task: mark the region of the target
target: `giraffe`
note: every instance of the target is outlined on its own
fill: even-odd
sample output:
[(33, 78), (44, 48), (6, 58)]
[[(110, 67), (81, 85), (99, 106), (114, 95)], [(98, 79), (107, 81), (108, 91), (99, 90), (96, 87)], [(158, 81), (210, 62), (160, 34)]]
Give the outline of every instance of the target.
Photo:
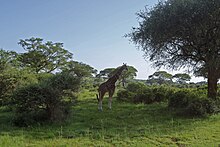
[(107, 91), (109, 94), (109, 99), (108, 106), (111, 110), (112, 97), (115, 91), (115, 84), (116, 82), (119, 78), (122, 73), (123, 70), (128, 70), (127, 65), (123, 63), (123, 64), (120, 68), (116, 69), (115, 74), (112, 76), (105, 82), (100, 85), (98, 89), (98, 94), (96, 95), (97, 97), (98, 103), (99, 101), (98, 108), (101, 112), (102, 110), (102, 101), (105, 94)]

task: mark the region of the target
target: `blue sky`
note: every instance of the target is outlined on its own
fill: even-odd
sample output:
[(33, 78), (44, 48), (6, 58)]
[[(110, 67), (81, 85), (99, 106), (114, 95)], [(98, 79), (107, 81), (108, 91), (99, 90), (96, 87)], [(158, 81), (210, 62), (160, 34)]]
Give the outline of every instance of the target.
[(0, 17), (1, 21), (0, 26), (0, 48), (8, 50), (14, 50), (18, 52), (23, 52), (23, 50), (17, 43), (20, 39), (24, 39), (32, 37), (38, 37), (42, 38), (46, 41), (60, 42), (64, 43), (64, 47), (74, 54), (74, 59), (81, 62), (88, 64), (96, 69), (101, 70), (110, 67), (116, 67), (122, 65), (123, 62), (133, 66), (138, 70), (138, 74), (137, 78), (147, 79), (149, 75), (157, 71), (150, 66), (150, 62), (145, 60), (143, 57), (143, 52), (137, 50), (134, 44), (129, 42), (128, 38), (123, 37), (125, 34), (130, 32), (132, 27), (138, 26), (138, 21), (135, 13), (144, 9), (145, 6), (151, 7), (156, 4), (159, 0), (34, 0), (6, 0), (1, 2), (0, 9)]

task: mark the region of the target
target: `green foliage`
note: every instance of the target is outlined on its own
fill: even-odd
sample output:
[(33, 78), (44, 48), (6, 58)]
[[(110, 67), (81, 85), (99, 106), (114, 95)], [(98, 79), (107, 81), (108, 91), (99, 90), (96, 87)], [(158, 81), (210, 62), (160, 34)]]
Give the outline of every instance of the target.
[(8, 105), (10, 102), (11, 96), (16, 89), (20, 87), (23, 87), (32, 83), (36, 83), (38, 82), (37, 77), (35, 74), (28, 72), (30, 71), (24, 70), (19, 70), (15, 68), (11, 67), (8, 67), (8, 68), (1, 72), (0, 75), (0, 101), (1, 105)]
[(58, 70), (65, 67), (70, 59), (72, 59), (72, 53), (71, 53), (67, 50), (63, 48), (63, 43), (54, 43), (50, 41), (48, 41), (45, 43), (43, 43), (43, 39), (39, 38), (37, 38), (31, 37), (33, 38), (23, 40), (21, 39), (18, 44), (22, 46), (27, 52), (20, 55), (19, 59), (23, 64), (23, 66), (28, 67), (29, 67), (34, 70), (33, 71), (37, 73), (41, 72), (45, 72), (49, 73), (53, 71)]
[(153, 84), (153, 83), (162, 84), (168, 84), (172, 83), (172, 74), (169, 73), (165, 71), (158, 71), (149, 76), (148, 83)]
[(140, 47), (145, 52), (145, 56), (157, 67), (164, 66), (171, 69), (178, 69), (182, 67), (192, 67), (192, 71), (197, 72), (195, 71), (201, 70), (200, 75), (208, 77), (208, 97), (215, 99), (217, 95), (217, 83), (219, 78), (220, 68), (220, 39), (219, 41), (220, 35), (220, 21), (219, 17), (220, 9), (220, 0), (167, 0), (165, 1), (160, 1), (153, 9), (146, 9), (137, 14), (140, 21), (138, 27), (133, 29), (131, 33), (127, 35), (131, 40), (134, 43)]
[(114, 71), (115, 71), (115, 68), (107, 68), (105, 69), (100, 71), (99, 74), (98, 73), (96, 77), (101, 78), (101, 77), (106, 79), (107, 78), (111, 77), (112, 76)]
[(121, 101), (123, 101), (135, 103), (140, 103), (149, 104), (157, 102), (168, 102), (168, 106), (169, 108), (173, 108), (176, 112), (182, 114), (180, 115), (197, 116), (204, 116), (208, 114), (211, 114), (218, 113), (220, 109), (219, 110), (220, 106), (218, 102), (219, 101), (214, 101), (207, 98), (207, 92), (203, 89), (185, 89), (172, 87), (164, 86), (147, 86), (142, 83), (141, 83), (135, 82), (137, 83), (129, 83), (126, 89), (119, 90), (117, 93), (117, 99)]
[(155, 86), (149, 87), (151, 86), (146, 86), (145, 84), (137, 82), (133, 82), (135, 83), (129, 83), (126, 89), (122, 90), (119, 90), (117, 94), (117, 99), (121, 100), (126, 101), (137, 103), (141, 103), (150, 104), (156, 102), (163, 102), (168, 100), (168, 94), (172, 93), (171, 92), (170, 88), (166, 88), (165, 86)]
[(219, 104), (215, 101), (211, 100), (206, 97), (206, 93), (201, 90), (182, 89), (179, 89), (170, 96), (169, 102), (168, 106), (175, 109), (176, 111), (180, 111), (181, 114), (191, 116), (204, 116), (208, 114), (211, 114), (219, 112)]
[[(137, 74), (135, 73), (137, 73), (137, 69), (132, 66), (127, 66), (127, 70), (124, 70), (121, 75), (120, 74), (119, 80), (122, 80), (122, 82), (125, 82), (125, 80), (130, 80), (135, 78)], [(121, 68), (119, 67), (115, 68), (117, 69), (113, 68), (107, 68), (103, 70), (101, 70), (99, 74), (96, 75), (97, 78), (102, 78), (106, 79), (109, 78), (114, 75), (118, 68)]]
[(212, 104), (211, 100), (202, 98), (196, 98), (198, 99), (193, 99), (187, 106), (185, 109), (185, 113), (188, 115), (193, 116), (205, 116), (206, 114), (210, 114), (214, 112), (213, 106), (215, 105), (213, 104)]
[(194, 94), (195, 93), (190, 92), (190, 90), (184, 89), (183, 90), (179, 90), (175, 92), (171, 95), (170, 94), (169, 101), (169, 107), (178, 108), (182, 108), (186, 107), (189, 103), (189, 101)]
[[(98, 112), (97, 107), (97, 101), (95, 98), (95, 94), (87, 91), (79, 93), (83, 95), (76, 105), (72, 110), (74, 115), (71, 115), (67, 122), (63, 123), (39, 125), (23, 128), (15, 127), (10, 123), (11, 116), (11, 112), (7, 112), (4, 108), (0, 108), (0, 146), (59, 146), (138, 146), (165, 146), (218, 146), (220, 139), (219, 133), (220, 131), (220, 115), (215, 115), (204, 118), (188, 118), (175, 115), (173, 109), (168, 109), (166, 103), (156, 103), (147, 105), (141, 104), (135, 104), (117, 101), (113, 98), (113, 109), (111, 110), (106, 109), (102, 112)], [(108, 100), (104, 99), (103, 105), (107, 105)]]
[(134, 93), (124, 89), (120, 90), (117, 92), (117, 100), (128, 102), (132, 102), (135, 94)]
[(146, 85), (140, 82), (132, 82), (134, 83), (129, 83), (126, 89), (130, 92), (137, 93), (141, 93), (146, 89)]
[(71, 62), (68, 62), (66, 66), (63, 70), (65, 73), (65, 71), (70, 72), (74, 72), (75, 75), (81, 78), (84, 77), (91, 77), (98, 72), (96, 71), (98, 70), (96, 70), (92, 67), (89, 65), (85, 64), (81, 62), (73, 61), (69, 61)]
[(189, 75), (185, 73), (180, 73), (176, 74), (172, 77), (175, 78), (177, 83), (182, 84), (186, 83), (186, 81), (190, 81), (191, 78), (190, 75)]
[(0, 71), (2, 71), (6, 69), (10, 66), (15, 67), (17, 67), (19, 63), (18, 63), (17, 59), (18, 55), (16, 52), (10, 51), (6, 51), (2, 49), (0, 49)]
[(124, 70), (122, 73), (121, 78), (124, 79), (134, 79), (137, 75), (137, 71), (138, 73), (137, 69), (132, 66), (127, 66), (127, 69), (129, 70)]
[(36, 84), (32, 84), (28, 86), (17, 89), (14, 94), (12, 102), (15, 109), (16, 116), (14, 120), (14, 123), (19, 126), (27, 126), (37, 122), (50, 121), (54, 122), (55, 121), (63, 121), (69, 115), (71, 106), (75, 103), (75, 99), (74, 92), (78, 91), (80, 80), (79, 78), (67, 73), (63, 73), (61, 74), (57, 74), (49, 78), (44, 80), (40, 83)]

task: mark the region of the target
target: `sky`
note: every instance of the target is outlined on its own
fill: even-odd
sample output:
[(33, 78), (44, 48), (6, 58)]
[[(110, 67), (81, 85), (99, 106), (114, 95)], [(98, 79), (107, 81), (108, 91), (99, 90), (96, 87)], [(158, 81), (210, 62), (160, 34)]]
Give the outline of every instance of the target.
[[(85, 63), (100, 71), (106, 68), (113, 67), (117, 67), (126, 62), (129, 66), (133, 66), (138, 70), (137, 77), (139, 79), (147, 79), (149, 75), (153, 74), (158, 69), (154, 69), (149, 61), (143, 57), (143, 52), (137, 49), (135, 45), (131, 42), (124, 35), (131, 32), (132, 27), (138, 27), (138, 21), (136, 13), (144, 9), (146, 5), (149, 8), (157, 4), (158, 0), (0, 0), (1, 3), (0, 8), (0, 33), (1, 31), (0, 40), (0, 48), (7, 50), (13, 50), (19, 52), (25, 52), (18, 44), (19, 39), (27, 39), (33, 37), (37, 37), (41, 38), (45, 41), (61, 42), (64, 43), (64, 48), (70, 51), (73, 55), (74, 60)], [(170, 73), (175, 74), (183, 71), (167, 71)], [(194, 82), (204, 79), (199, 77), (199, 79), (193, 78)]]

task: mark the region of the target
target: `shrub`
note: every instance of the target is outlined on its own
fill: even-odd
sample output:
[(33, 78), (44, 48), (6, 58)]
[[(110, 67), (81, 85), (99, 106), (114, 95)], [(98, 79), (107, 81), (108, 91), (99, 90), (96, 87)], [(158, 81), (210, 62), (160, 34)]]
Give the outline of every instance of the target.
[(75, 92), (78, 90), (80, 81), (79, 78), (73, 76), (69, 74), (58, 74), (51, 77), (45, 80), (40, 83), (34, 84), (28, 85), (30, 86), (23, 87), (15, 91), (13, 98), (13, 102), (15, 109), (16, 116), (14, 120), (15, 124), (21, 126), (25, 126), (30, 125), (37, 122), (50, 121), (52, 122), (57, 121), (63, 121), (67, 117), (70, 112), (70, 108), (74, 103), (75, 97), (73, 92)]
[(133, 98), (135, 94), (127, 90), (123, 89), (121, 91), (120, 89), (117, 93), (117, 100), (130, 102), (133, 101)]
[(138, 82), (131, 82), (133, 83), (129, 83), (126, 89), (131, 92), (136, 93), (142, 93), (147, 87), (144, 83)]
[(135, 83), (129, 83), (126, 89), (124, 90), (119, 90), (119, 92), (117, 94), (117, 98), (120, 100), (132, 102), (137, 103), (141, 103), (150, 104), (150, 103), (166, 101), (168, 100), (168, 94), (170, 94), (172, 90), (168, 86), (168, 88), (164, 86), (146, 86), (146, 85), (142, 83), (137, 82)]
[(31, 83), (37, 83), (38, 79), (37, 81), (36, 75), (26, 70), (19, 70), (11, 67), (6, 69), (0, 73), (0, 104), (6, 106), (8, 106), (13, 92), (18, 88), (21, 87), (23, 87)]
[(207, 98), (206, 93), (200, 90), (201, 89), (194, 90), (186, 89), (182, 89), (177, 91), (172, 95), (170, 97), (168, 106), (173, 108), (177, 111), (184, 115), (191, 116), (204, 116), (208, 114), (212, 114), (218, 112), (219, 110), (219, 105), (216, 103), (217, 102)]
[(214, 111), (213, 107), (213, 103), (210, 101), (212, 100), (210, 100), (206, 98), (206, 99), (199, 98), (197, 99), (192, 100), (186, 108), (185, 110), (185, 114), (192, 116), (203, 116), (207, 114), (212, 114)]
[(154, 102), (158, 102), (167, 101), (170, 94), (173, 93), (174, 89), (171, 89), (171, 88), (167, 86), (168, 87), (162, 86), (157, 86), (153, 88), (152, 91), (154, 92), (152, 92), (154, 95)]
[(184, 90), (179, 90), (175, 92), (171, 95), (170, 94), (168, 106), (170, 107), (177, 108), (183, 108), (187, 106), (188, 105), (188, 101), (189, 101), (191, 94), (190, 96), (189, 90), (183, 89)]
[(145, 90), (140, 93), (137, 93), (135, 94), (133, 102), (137, 103), (141, 103), (148, 104), (153, 103), (155, 99), (155, 97), (151, 88), (145, 88)]

